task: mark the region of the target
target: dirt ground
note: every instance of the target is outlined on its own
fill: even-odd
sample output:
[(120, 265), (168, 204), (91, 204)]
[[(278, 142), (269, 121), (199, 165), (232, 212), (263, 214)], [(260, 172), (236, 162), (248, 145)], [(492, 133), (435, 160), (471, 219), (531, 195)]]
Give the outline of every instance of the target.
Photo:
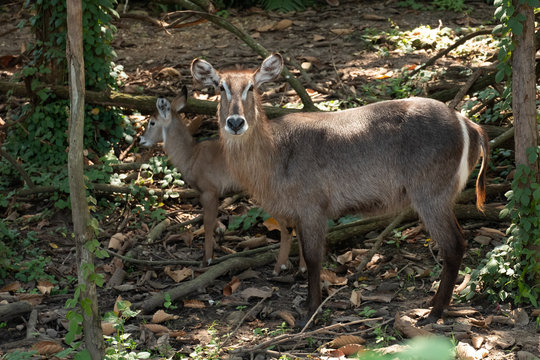
[[(169, 330), (167, 336), (147, 326), (153, 314), (140, 315), (126, 322), (125, 330), (138, 343), (138, 351), (153, 348), (157, 353), (195, 358), (276, 359), (287, 353), (292, 358), (345, 358), (346, 349), (334, 350), (330, 342), (346, 335), (361, 337), (341, 341), (346, 344), (391, 350), (410, 336), (411, 328), (404, 317), (397, 325), (396, 314), (410, 316), (412, 326), (426, 311), (425, 303), (433, 294), (432, 284), (437, 278), (436, 252), (430, 251), (429, 238), (418, 222), (410, 222), (401, 228), (401, 241), (386, 241), (369, 264), (364, 276), (354, 283), (345, 282), (378, 232), (372, 232), (328, 248), (324, 267), (328, 270), (323, 297), (331, 296), (310, 331), (320, 329), (307, 337), (298, 336), (299, 330), (288, 324), (303, 317), (303, 306), (307, 293), (307, 279), (296, 272), (298, 258), (292, 255), (290, 268), (278, 276), (272, 275), (273, 261), (239, 272), (229, 272), (162, 309), (175, 317), (161, 324)], [(311, 92), (315, 101), (350, 99), (379, 80), (389, 78), (403, 67), (421, 64), (437, 53), (435, 44), (406, 53), (391, 47), (385, 53), (372, 45), (385, 45), (384, 35), (370, 44), (363, 35), (366, 29), (408, 31), (424, 25), (454, 29), (491, 24), (495, 8), (480, 1), (466, 2), (471, 11), (467, 14), (448, 11), (416, 11), (398, 6), (397, 1), (364, 1), (342, 0), (337, 8), (321, 3), (314, 8), (295, 14), (268, 13), (258, 9), (229, 10), (229, 21), (250, 34), (269, 51), (283, 53), (287, 58), (289, 67), (298, 77), (297, 65), (304, 64), (310, 79), (301, 78), (306, 88), (318, 88)], [(121, 91), (173, 97), (184, 84), (193, 89), (189, 66), (193, 58), (202, 56), (218, 68), (237, 66), (257, 67), (262, 59), (232, 34), (208, 22), (184, 28), (166, 30), (139, 18), (121, 18), (115, 22), (118, 32), (113, 44), (118, 56), (115, 63), (123, 66), (127, 77)], [(459, 348), (461, 359), (530, 359), (540, 355), (540, 336), (530, 309), (512, 309), (504, 304), (495, 305), (481, 302), (455, 302), (453, 311), (437, 324), (423, 329), (452, 340)], [(101, 312), (112, 311), (118, 296), (142, 306), (155, 292), (166, 292), (178, 285), (172, 277), (185, 266), (151, 267), (125, 262), (126, 275), (119, 287), (98, 289)], [(30, 224), (52, 260), (49, 271), (62, 279), (76, 275), (73, 248), (69, 239), (59, 237), (54, 229), (71, 227), (68, 213), (59, 212), (42, 224)], [(194, 237), (191, 245), (173, 229), (167, 230), (156, 244), (144, 247), (138, 256), (145, 260), (202, 259), (202, 236), (197, 235), (199, 223), (190, 227)], [(474, 268), (483, 254), (502, 242), (502, 234), (509, 224), (499, 221), (461, 220), (469, 246), (462, 268)], [(426, 93), (463, 84), (468, 78), (464, 70), (489, 65), (489, 57), (479, 48), (464, 56), (448, 56), (439, 60), (431, 70), (447, 69), (433, 83), (426, 86)], [(39, 296), (37, 331), (63, 346), (67, 295)], [(270, 243), (279, 242), (279, 234), (261, 223), (246, 232), (227, 233), (217, 253), (218, 257), (239, 251), (238, 238), (265, 235)], [(26, 337), (26, 319), (19, 316), (0, 329), (0, 353), (12, 351), (10, 344)], [(167, 199), (164, 206), (172, 223), (186, 221), (200, 214), (200, 207), (194, 199), (180, 204)], [(298, 96), (283, 82), (267, 87), (264, 101), (275, 106), (299, 102)], [(19, 54), (29, 36), (28, 28), (0, 37), (0, 55)], [(146, 239), (148, 227), (129, 220), (122, 226), (124, 235), (140, 244)], [(227, 225), (231, 215), (243, 214), (253, 204), (244, 199), (226, 208), (219, 220)], [(120, 226), (122, 217), (107, 218), (100, 240), (105, 247)], [(290, 340), (272, 346), (271, 351), (259, 354), (256, 345), (288, 333)], [(38, 214), (50, 204), (28, 200), (20, 217)], [(7, 28), (17, 25), (16, 6), (11, 6), (0, 18)], [(216, 126), (211, 119), (205, 119), (199, 136), (215, 133)], [(112, 259), (105, 259), (98, 267), (110, 282)], [(134, 8), (139, 15), (159, 16), (135, 1)], [(491, 205), (502, 204), (505, 199), (495, 195), (487, 200)], [(206, 270), (196, 266), (188, 266), (196, 277)], [(26, 290), (35, 288), (36, 282), (20, 286)], [(6, 69), (1, 76), (6, 79), (11, 73)], [(13, 299), (7, 290), (2, 299)], [(248, 349), (241, 353), (233, 351), (239, 348)], [(346, 326), (330, 328), (339, 322)], [(367, 318), (379, 319), (354, 323)], [(205, 93), (195, 95), (206, 99)]]

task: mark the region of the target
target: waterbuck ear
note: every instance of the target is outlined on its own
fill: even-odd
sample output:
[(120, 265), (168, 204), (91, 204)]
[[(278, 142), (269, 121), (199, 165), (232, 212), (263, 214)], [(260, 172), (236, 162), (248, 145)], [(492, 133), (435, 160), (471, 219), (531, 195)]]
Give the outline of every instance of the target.
[(167, 125), (168, 124), (171, 118), (171, 105), (169, 101), (165, 98), (161, 97), (159, 97), (156, 103), (156, 107), (160, 116), (164, 121)]
[(181, 111), (186, 105), (187, 103), (187, 89), (185, 85), (181, 88), (181, 93), (175, 97), (172, 101), (171, 105), (173, 110), (177, 112)]
[(280, 54), (276, 53), (266, 58), (263, 62), (260, 68), (256, 70), (255, 77), (255, 87), (259, 87), (263, 83), (276, 79), (281, 73), (283, 66), (283, 59)]
[(194, 59), (191, 65), (191, 72), (193, 77), (195, 81), (204, 86), (212, 86), (216, 89), (219, 85), (220, 79), (219, 75), (212, 65), (206, 61), (201, 59)]

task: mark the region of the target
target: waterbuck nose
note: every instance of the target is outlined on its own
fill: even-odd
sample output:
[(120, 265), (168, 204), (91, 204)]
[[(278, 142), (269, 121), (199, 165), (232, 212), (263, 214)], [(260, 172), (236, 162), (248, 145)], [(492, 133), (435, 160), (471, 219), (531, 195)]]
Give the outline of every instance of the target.
[(232, 115), (227, 118), (226, 123), (227, 127), (228, 127), (235, 133), (237, 133), (244, 127), (245, 123), (245, 119), (243, 116), (237, 115)]

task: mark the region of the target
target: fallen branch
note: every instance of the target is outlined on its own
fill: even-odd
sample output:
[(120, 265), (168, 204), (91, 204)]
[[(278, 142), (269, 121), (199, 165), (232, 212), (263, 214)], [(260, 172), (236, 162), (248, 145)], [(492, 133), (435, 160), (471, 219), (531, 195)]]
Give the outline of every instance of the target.
[[(130, 109), (135, 109), (139, 111), (143, 114), (154, 114), (157, 96), (137, 95), (133, 95), (115, 91), (105, 92), (99, 92), (86, 90), (85, 97), (86, 103), (106, 106), (113, 106)], [(217, 109), (217, 102), (212, 101), (200, 100), (190, 97), (183, 111), (187, 113), (194, 113), (215, 116)], [(12, 92), (13, 95), (19, 97), (31, 97), (23, 83), (15, 83), (7, 81), (0, 81), (0, 93), (5, 93)], [(264, 106), (263, 108), (270, 119), (287, 114), (301, 111), (297, 109), (287, 109), (278, 107)], [(59, 98), (65, 99), (69, 99), (69, 92), (67, 87), (46, 85), (33, 89), (37, 91), (44, 88), (49, 89)]]
[(410, 78), (420, 71), (433, 64), (439, 59), (445, 56), (450, 52), (467, 41), (477, 36), (484, 35), (492, 34), (492, 29), (482, 29), (464, 36), (459, 39), (452, 45), (445, 49), (441, 51), (421, 65), (415, 68), (409, 75)]
[(471, 87), (476, 81), (482, 73), (484, 69), (480, 68), (473, 73), (467, 81), (464, 86), (462, 86), (454, 98), (448, 105), (451, 109), (456, 109), (458, 103), (462, 101), (462, 100), (469, 91)]
[(208, 270), (194, 279), (183, 283), (171, 289), (168, 289), (164, 292), (155, 293), (152, 297), (134, 305), (142, 310), (146, 315), (163, 304), (165, 299), (165, 292), (169, 294), (172, 301), (177, 300), (194, 292), (203, 290), (215, 280), (215, 279), (228, 273), (236, 273), (252, 267), (258, 267), (263, 266), (275, 261), (275, 251), (262, 253), (256, 256), (231, 258), (208, 268)]
[(0, 322), (7, 321), (11, 319), (31, 312), (33, 308), (31, 304), (25, 301), (19, 301), (17, 302), (0, 305)]
[(381, 316), (377, 318), (361, 319), (353, 321), (346, 323), (338, 323), (307, 332), (300, 333), (294, 334), (283, 334), (275, 337), (269, 340), (263, 342), (257, 345), (252, 348), (239, 348), (232, 351), (233, 354), (254, 353), (260, 350), (283, 343), (289, 341), (299, 341), (305, 338), (309, 337), (313, 337), (315, 335), (328, 332), (338, 328), (344, 327), (348, 327), (362, 323), (379, 321), (383, 319)]

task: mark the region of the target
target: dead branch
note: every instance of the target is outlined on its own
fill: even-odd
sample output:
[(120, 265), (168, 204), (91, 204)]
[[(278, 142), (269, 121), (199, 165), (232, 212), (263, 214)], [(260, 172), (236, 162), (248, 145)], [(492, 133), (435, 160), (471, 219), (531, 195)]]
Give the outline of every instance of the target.
[(395, 217), (389, 225), (375, 238), (375, 242), (367, 254), (363, 259), (356, 269), (356, 273), (354, 274), (354, 278), (358, 279), (360, 275), (367, 263), (371, 260), (374, 255), (379, 249), (385, 237), (396, 227), (401, 223), (407, 214), (411, 210), (409, 209), (402, 211), (399, 215)]
[(467, 41), (477, 36), (483, 35), (487, 35), (492, 33), (492, 29), (482, 29), (464, 36), (457, 40), (454, 44), (443, 50), (438, 53), (427, 61), (421, 65), (415, 68), (409, 75), (409, 78), (413, 76), (421, 70), (435, 63), (439, 59), (445, 56), (450, 52)]
[[(326, 237), (328, 248), (334, 248), (339, 247), (342, 243), (352, 238), (361, 236), (369, 232), (386, 227), (394, 219), (390, 216), (381, 216), (359, 220), (348, 224), (337, 226), (331, 229)], [(485, 220), (497, 222), (501, 221), (499, 214), (501, 209), (491, 206), (486, 206), (483, 213), (477, 209), (475, 205), (469, 205), (455, 204), (454, 211), (457, 219), (472, 219)], [(418, 219), (417, 214), (411, 210), (405, 214), (403, 221), (412, 221)]]
[[(195, 14), (211, 22), (235, 35), (256, 52), (256, 53), (264, 58), (268, 57), (271, 53), (263, 47), (263, 46), (242, 30), (238, 28), (224, 18), (222, 17), (211, 14), (205, 11), (201, 11), (200, 7), (187, 0), (169, 0), (168, 2), (176, 3), (181, 5), (187, 9), (185, 12), (189, 14)], [(282, 74), (284, 78), (296, 92), (300, 98), (304, 106), (303, 111), (320, 111), (313, 103), (310, 97), (307, 93), (305, 89), (286, 67), (283, 67)]]
[(150, 268), (172, 265), (194, 266), (198, 266), (200, 263), (200, 261), (190, 260), (178, 260), (180, 259), (172, 260), (165, 260), (161, 261), (145, 260), (137, 259), (127, 256), (121, 255), (115, 252), (108, 249), (103, 249), (110, 255), (119, 258), (125, 262), (129, 262), (130, 263), (149, 267)]
[(233, 354), (253, 353), (267, 348), (273, 346), (286, 342), (291, 341), (299, 341), (305, 338), (324, 333), (331, 331), (337, 328), (348, 327), (362, 323), (369, 322), (373, 322), (382, 320), (383, 318), (379, 317), (377, 318), (361, 319), (353, 321), (346, 323), (338, 323), (334, 324), (314, 330), (306, 332), (294, 334), (283, 334), (275, 337), (269, 340), (263, 342), (251, 348), (239, 348), (232, 351)]
[[(170, 296), (171, 300), (176, 300), (186, 296), (194, 292), (204, 289), (214, 281), (215, 279), (228, 273), (233, 274), (251, 267), (259, 267), (269, 264), (275, 260), (275, 251), (262, 253), (256, 256), (231, 258), (208, 268), (208, 270), (194, 279), (183, 283), (171, 289), (165, 290)], [(145, 313), (149, 313), (164, 303), (165, 292), (159, 292), (140, 303), (135, 304), (136, 307), (141, 309)]]
[[(107, 106), (112, 106), (130, 109), (135, 109), (139, 111), (143, 114), (151, 114), (155, 112), (156, 96), (138, 95), (134, 95), (123, 93), (117, 91), (103, 92), (99, 92), (87, 90), (85, 99), (86, 103)], [(217, 109), (217, 102), (188, 98), (188, 102), (183, 111), (187, 113), (194, 113), (215, 116)], [(7, 81), (0, 81), (0, 93), (7, 93), (12, 90), (13, 95), (19, 97), (29, 97), (26, 87), (23, 83), (14, 83)], [(270, 106), (263, 106), (265, 112), (269, 118), (273, 118), (287, 114), (301, 111), (297, 109), (288, 109)], [(49, 89), (58, 97), (64, 99), (69, 99), (69, 92), (67, 87), (61, 86), (43, 86), (34, 90), (36, 91), (43, 88)]]
[(0, 322), (6, 321), (19, 316), (24, 315), (31, 312), (33, 308), (31, 304), (25, 301), (19, 301), (17, 302), (0, 305)]
[(456, 109), (457, 106), (468, 92), (471, 87), (476, 81), (482, 73), (484, 69), (480, 68), (475, 71), (467, 81), (465, 85), (463, 85), (455, 96), (454, 99), (447, 105), (452, 109)]

